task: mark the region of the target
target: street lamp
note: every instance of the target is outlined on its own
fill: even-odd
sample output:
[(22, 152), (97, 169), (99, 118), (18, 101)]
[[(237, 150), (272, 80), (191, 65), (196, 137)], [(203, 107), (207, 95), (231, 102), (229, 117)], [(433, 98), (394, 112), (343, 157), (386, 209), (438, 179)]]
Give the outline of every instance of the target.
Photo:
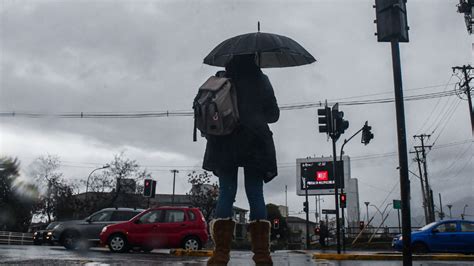
[(110, 165), (107, 164), (103, 166), (95, 169), (91, 171), (87, 179), (86, 186), (86, 197), (87, 197), (89, 182), (90, 178), (92, 174), (93, 173), (97, 170), (106, 169), (106, 168), (110, 168)]
[(368, 207), (370, 203), (371, 202), (364, 202), (364, 203), (366, 206), (366, 211), (367, 225), (369, 222)]
[(463, 213), (461, 215), (462, 220), (464, 220), (465, 212), (466, 207), (468, 207), (468, 204), (465, 204), (463, 209)]
[(451, 209), (453, 205), (452, 204), (448, 204), (447, 206), (449, 209), (450, 219), (452, 219)]
[(179, 171), (175, 169), (169, 171), (173, 173), (173, 187), (172, 200), (172, 204), (174, 207), (175, 195), (175, 183), (176, 173), (179, 173)]

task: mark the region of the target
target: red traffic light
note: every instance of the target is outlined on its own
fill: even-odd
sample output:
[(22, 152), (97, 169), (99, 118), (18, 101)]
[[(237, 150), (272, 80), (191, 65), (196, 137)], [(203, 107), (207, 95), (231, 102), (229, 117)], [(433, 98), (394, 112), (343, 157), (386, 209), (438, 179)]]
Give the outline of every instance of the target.
[(279, 229), (279, 219), (277, 218), (276, 217), (273, 221), (273, 228), (275, 229)]
[(318, 227), (316, 227), (315, 230), (314, 230), (316, 235), (319, 235), (320, 233), (320, 228)]
[(150, 179), (146, 179), (144, 180), (144, 184), (143, 195), (146, 197), (154, 197), (154, 192), (153, 183), (154, 181)]
[(339, 198), (340, 200), (340, 208), (346, 208), (346, 195), (345, 193), (341, 193)]

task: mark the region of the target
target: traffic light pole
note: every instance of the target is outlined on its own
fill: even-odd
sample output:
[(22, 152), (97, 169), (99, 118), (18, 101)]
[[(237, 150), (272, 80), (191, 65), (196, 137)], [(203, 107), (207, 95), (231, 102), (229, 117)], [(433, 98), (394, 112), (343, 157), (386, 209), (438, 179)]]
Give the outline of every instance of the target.
[[(329, 134), (332, 140), (333, 152), (333, 165), (334, 187), (335, 204), (336, 220), (336, 233), (337, 253), (340, 254), (341, 252), (341, 240), (340, 233), (341, 231), (340, 226), (339, 211), (340, 207), (339, 200), (339, 188), (341, 188), (341, 192), (342, 194), (342, 189), (340, 177), (337, 172), (337, 159), (336, 142), (340, 136), (349, 126), (349, 122), (343, 119), (344, 113), (338, 109), (339, 104), (335, 103), (331, 109), (326, 105), (324, 109), (318, 109), (318, 114), (319, 132)], [(342, 217), (344, 220), (344, 213), (342, 213)], [(343, 223), (342, 223), (344, 228), (344, 221)]]
[[(341, 211), (342, 225), (342, 248), (344, 252), (345, 250), (345, 221), (344, 208), (340, 208), (342, 212)], [(364, 128), (363, 126), (361, 129), (360, 129), (355, 133), (348, 139), (345, 139), (343, 144), (341, 147), (340, 156), (340, 160), (342, 163), (343, 159), (343, 149), (346, 144), (353, 138), (361, 132)], [(344, 190), (341, 186), (341, 193), (344, 193)], [(338, 208), (340, 207), (338, 206), (337, 206)]]
[(340, 254), (341, 252), (340, 234), (339, 213), (339, 178), (337, 173), (337, 169), (336, 165), (337, 161), (336, 144), (336, 140), (335, 136), (332, 136), (333, 156), (333, 174), (335, 178), (334, 186), (335, 194), (335, 200), (336, 220), (336, 233), (337, 253)]
[(305, 174), (305, 193), (306, 213), (306, 249), (309, 250), (310, 248), (309, 230), (309, 212), (308, 195), (308, 188), (307, 177)]
[(400, 174), (400, 184), (402, 207), (402, 225), (403, 247), (403, 266), (412, 266), (411, 236), (411, 224), (410, 201), (410, 185), (408, 171), (408, 161), (407, 150), (406, 133), (403, 94), (400, 58), (399, 44), (398, 40), (392, 40), (391, 42), (394, 86), (395, 95), (396, 115), (397, 125), (398, 147)]
[[(342, 240), (342, 250), (345, 251), (345, 219), (344, 208), (340, 207), (341, 211), (342, 229), (341, 231), (342, 235), (341, 238)], [(341, 186), (341, 196), (344, 192), (344, 190)]]

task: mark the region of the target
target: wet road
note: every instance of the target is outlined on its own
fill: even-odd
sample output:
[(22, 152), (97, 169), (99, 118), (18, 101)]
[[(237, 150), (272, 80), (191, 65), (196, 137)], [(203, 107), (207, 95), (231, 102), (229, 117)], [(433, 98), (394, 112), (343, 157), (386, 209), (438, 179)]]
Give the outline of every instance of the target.
[[(85, 265), (89, 266), (98, 265), (123, 265), (127, 266), (132, 265), (206, 265), (207, 257), (182, 257), (169, 255), (169, 250), (155, 250), (151, 253), (147, 254), (138, 252), (133, 252), (122, 254), (111, 253), (107, 249), (99, 248), (94, 248), (86, 252), (76, 251), (70, 251), (58, 246), (12, 246), (0, 245), (0, 265)], [(377, 265), (386, 266), (397, 266), (403, 264), (399, 261), (338, 261), (312, 260), (312, 253), (289, 251), (277, 251), (271, 254), (275, 265), (322, 265), (333, 266), (366, 265), (373, 266)], [(235, 251), (231, 253), (231, 260), (229, 265), (233, 266), (242, 265), (253, 265), (251, 258), (251, 252), (241, 251)], [(461, 266), (474, 265), (472, 262), (430, 262), (416, 261), (412, 264), (419, 266), (457, 265)]]

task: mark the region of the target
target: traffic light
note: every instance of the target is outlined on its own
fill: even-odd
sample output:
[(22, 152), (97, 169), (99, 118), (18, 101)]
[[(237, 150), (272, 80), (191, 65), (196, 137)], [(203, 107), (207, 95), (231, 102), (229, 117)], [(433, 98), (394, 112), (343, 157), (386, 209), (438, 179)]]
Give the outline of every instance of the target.
[(274, 230), (275, 229), (279, 229), (279, 219), (277, 218), (275, 218), (273, 222), (274, 222), (273, 225)]
[(320, 228), (319, 227), (315, 227), (314, 232), (315, 235), (319, 235), (320, 233)]
[(303, 207), (304, 205), (303, 211), (307, 213), (308, 211), (308, 202), (304, 201), (306, 202), (303, 202)]
[(318, 110), (318, 114), (319, 132), (321, 133), (325, 133), (329, 134), (332, 133), (332, 123), (331, 110), (330, 108), (326, 106), (325, 108), (319, 109)]
[(366, 121), (364, 126), (363, 127), (362, 132), (361, 143), (364, 143), (366, 146), (370, 141), (370, 140), (374, 138), (374, 134), (371, 131), (372, 127), (368, 125), (368, 122)]
[(364, 229), (365, 225), (364, 221), (360, 221), (359, 224), (359, 229), (362, 230)]
[(149, 179), (145, 179), (144, 182), (144, 187), (143, 196), (146, 197), (152, 197), (153, 191), (153, 180)]
[(376, 9), (376, 20), (373, 22), (377, 24), (377, 34), (378, 42), (389, 42), (393, 41), (404, 42), (409, 42), (408, 32), (409, 28), (408, 26), (407, 19), (406, 4), (407, 0), (375, 0), (374, 8)]
[(344, 133), (347, 128), (349, 127), (349, 123), (348, 121), (343, 119), (344, 115), (344, 112), (338, 110), (338, 103), (337, 103), (333, 106), (332, 110), (333, 128), (333, 130), (334, 138), (338, 139), (340, 135)]
[(345, 193), (341, 193), (340, 196), (340, 208), (346, 208), (346, 195)]
[(155, 198), (156, 192), (156, 187), (157, 181), (153, 180), (152, 180), (152, 189), (151, 198)]

